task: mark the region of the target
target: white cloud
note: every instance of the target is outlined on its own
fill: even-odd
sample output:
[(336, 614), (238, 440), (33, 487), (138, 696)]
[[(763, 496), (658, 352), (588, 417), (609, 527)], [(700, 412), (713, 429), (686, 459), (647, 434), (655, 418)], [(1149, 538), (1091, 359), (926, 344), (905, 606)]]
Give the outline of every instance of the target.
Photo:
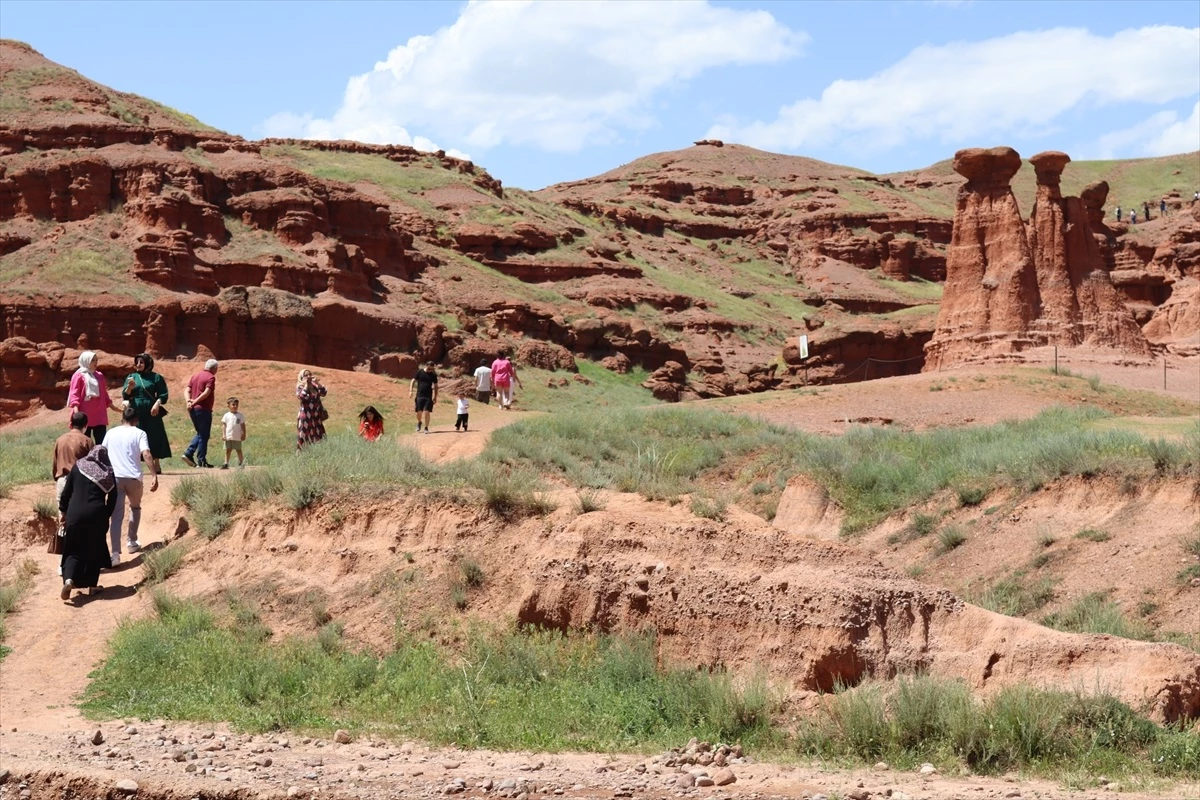
[(1196, 102), (1189, 117), (1181, 120), (1176, 110), (1161, 111), (1130, 127), (1108, 133), (1098, 139), (1093, 151), (1084, 157), (1104, 159), (1133, 156), (1156, 156), (1192, 152), (1200, 149), (1200, 102)]
[(775, 62), (797, 55), (807, 37), (780, 24), (767, 12), (714, 7), (701, 0), (680, 2), (470, 2), (454, 24), (431, 35), (413, 37), (390, 52), (371, 72), (350, 78), (340, 109), (328, 120), (285, 112), (269, 118), (260, 129), (265, 134), (410, 144), (422, 139), (409, 132), (417, 130), (473, 148), (487, 149), (503, 143), (532, 145), (549, 151), (575, 151), (587, 144), (614, 141), (622, 130), (647, 128), (655, 123), (649, 105), (656, 94), (716, 66)]
[[(1157, 26), (1123, 31), (1111, 36), (1096, 36), (1083, 29), (1057, 29), (1013, 34), (981, 41), (918, 47), (897, 63), (864, 80), (835, 80), (818, 99), (804, 99), (780, 109), (776, 120), (741, 124), (731, 119), (721, 120), (707, 135), (775, 150), (819, 146), (834, 142), (861, 150), (887, 150), (915, 140), (933, 140), (948, 144), (994, 139), (1004, 135), (1037, 135), (1054, 129), (1065, 112), (1123, 103), (1161, 104), (1200, 93), (1200, 29)], [(1135, 67), (1153, 63), (1152, 70)]]

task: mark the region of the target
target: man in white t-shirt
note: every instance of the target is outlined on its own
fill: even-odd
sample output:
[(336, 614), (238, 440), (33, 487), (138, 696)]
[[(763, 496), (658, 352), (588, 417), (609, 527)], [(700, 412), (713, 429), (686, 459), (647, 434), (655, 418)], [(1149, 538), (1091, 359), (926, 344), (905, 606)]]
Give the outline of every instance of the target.
[(483, 404), (488, 404), (491, 396), (492, 388), (492, 371), (486, 360), (473, 373), (476, 380), (476, 397), (477, 401)]
[[(102, 442), (107, 449), (116, 480), (117, 497), (116, 506), (110, 521), (111, 564), (115, 567), (120, 563), (121, 551), (121, 528), (126, 500), (130, 503), (130, 515), (126, 546), (131, 554), (141, 549), (137, 536), (139, 526), (143, 488), (141, 462), (152, 464), (152, 458), (146, 433), (137, 426), (138, 420), (137, 411), (132, 405), (122, 412), (122, 425), (110, 429)], [(158, 478), (151, 468), (151, 492), (158, 489)]]

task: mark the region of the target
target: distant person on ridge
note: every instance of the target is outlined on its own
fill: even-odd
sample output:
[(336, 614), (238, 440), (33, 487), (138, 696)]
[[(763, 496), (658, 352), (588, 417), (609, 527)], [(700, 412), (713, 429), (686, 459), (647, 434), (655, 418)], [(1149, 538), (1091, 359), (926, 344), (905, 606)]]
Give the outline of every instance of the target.
[(1143, 211), (1144, 213), (1143, 217), (1145, 221), (1149, 221), (1151, 219), (1150, 208), (1148, 202), (1144, 202), (1143, 207)]
[(513, 400), (513, 391), (512, 386), (514, 381), (518, 386), (522, 386), (514, 365), (509, 358), (509, 352), (505, 351), (491, 364), (492, 381), (497, 394), (497, 399), (501, 409), (510, 411)]
[(416, 374), (410, 383), (409, 395), (411, 399), (415, 394), (416, 432), (422, 432), (422, 420), (424, 425), (424, 433), (428, 434), (431, 413), (434, 408), (438, 394), (438, 377), (431, 362), (426, 362), (417, 370)]
[(60, 569), (63, 579), (60, 596), (63, 601), (69, 600), (73, 589), (88, 589), (89, 594), (97, 593), (100, 570), (111, 564), (108, 549), (104, 541), (109, 522), (118, 502), (115, 474), (105, 447), (99, 444), (75, 463), (67, 477), (65, 487), (58, 503), (60, 514), (65, 524)]
[(1161, 198), (1159, 206), (1160, 216), (1166, 216), (1167, 212), (1167, 204), (1165, 198)]
[(1115, 210), (1116, 221), (1120, 222), (1122, 219), (1122, 208), (1118, 205)]
[(203, 369), (192, 376), (185, 388), (185, 404), (196, 433), (182, 456), (183, 462), (193, 467), (211, 467), (207, 460), (208, 445), (211, 435), (218, 363), (217, 359), (207, 359)]
[(171, 457), (171, 450), (163, 419), (167, 412), (165, 405), (168, 399), (168, 387), (162, 376), (153, 371), (154, 359), (149, 353), (141, 353), (134, 357), (135, 372), (127, 376), (122, 393), (129, 406), (137, 412), (137, 423), (148, 439), (152, 460), (152, 470), (156, 475), (161, 473), (161, 459)]
[(306, 445), (315, 443), (324, 439), (326, 434), (324, 422), (329, 418), (322, 401), (328, 391), (308, 369), (304, 369), (298, 375), (295, 392), (300, 404), (297, 419), (297, 453)]
[(365, 440), (373, 442), (378, 440), (384, 433), (384, 419), (375, 408), (374, 406), (368, 405), (359, 413), (360, 424), (358, 434)]
[(108, 409), (120, 410), (120, 406), (111, 399), (105, 377), (101, 372), (95, 369), (96, 355), (93, 351), (85, 351), (79, 355), (79, 368), (71, 377), (67, 405), (74, 413), (83, 412), (87, 417), (86, 434), (97, 444), (102, 441), (107, 430), (108, 420)]
[(116, 483), (116, 498), (109, 528), (111, 551), (111, 566), (116, 567), (121, 561), (121, 530), (126, 500), (130, 507), (130, 518), (125, 545), (131, 554), (142, 549), (138, 538), (143, 492), (142, 461), (151, 467), (151, 493), (158, 489), (158, 476), (153, 470), (153, 456), (147, 433), (138, 427), (139, 415), (133, 407), (127, 407), (122, 414), (122, 425), (115, 427), (107, 433), (103, 445), (110, 460)]
[(1131, 225), (1136, 224), (1137, 218), (1136, 209), (1130, 209), (1129, 218), (1129, 222)]
[(485, 405), (489, 404), (492, 392), (492, 371), (485, 359), (479, 367), (475, 370), (473, 374), (476, 381), (476, 400)]

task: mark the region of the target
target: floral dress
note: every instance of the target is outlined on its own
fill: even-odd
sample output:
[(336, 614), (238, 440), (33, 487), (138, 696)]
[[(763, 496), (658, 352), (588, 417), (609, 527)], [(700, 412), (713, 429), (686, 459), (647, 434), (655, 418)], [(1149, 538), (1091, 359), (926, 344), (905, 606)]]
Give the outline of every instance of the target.
[(326, 435), (324, 420), (325, 415), (322, 399), (327, 393), (325, 386), (319, 386), (310, 390), (300, 386), (296, 386), (296, 395), (300, 403), (297, 419), (297, 449), (302, 449), (304, 445), (321, 441)]

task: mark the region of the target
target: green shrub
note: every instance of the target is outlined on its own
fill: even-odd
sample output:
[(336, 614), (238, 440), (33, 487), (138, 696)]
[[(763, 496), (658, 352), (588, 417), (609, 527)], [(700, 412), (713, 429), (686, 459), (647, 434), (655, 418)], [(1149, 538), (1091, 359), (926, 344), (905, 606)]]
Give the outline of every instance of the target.
[(1044, 577), (1029, 582), (1023, 572), (1017, 572), (1012, 575), (996, 582), (979, 593), (969, 593), (967, 598), (970, 602), (992, 611), (1014, 617), (1024, 616), (1042, 608), (1053, 599), (1055, 582)]
[(44, 520), (54, 521), (58, 519), (59, 513), (58, 505), (53, 500), (39, 499), (34, 501), (32, 507), (38, 517)]
[(1111, 600), (1107, 592), (1095, 592), (1086, 595), (1065, 611), (1049, 615), (1043, 621), (1044, 625), (1068, 632), (1106, 634), (1130, 639), (1150, 641), (1154, 639), (1153, 631), (1142, 622), (1129, 620), (1124, 616), (1119, 606)]
[(470, 557), (465, 557), (459, 560), (459, 566), (463, 581), (468, 588), (477, 588), (483, 585), (484, 581), (484, 573), (477, 561)]
[(1194, 557), (1200, 558), (1200, 529), (1196, 533), (1184, 539), (1183, 543), (1183, 547), (1186, 553)]
[(1094, 374), (1087, 377), (1086, 379), (1089, 386), (1093, 391), (1099, 392), (1101, 388), (1101, 379), (1098, 374)]
[(986, 498), (988, 494), (987, 489), (982, 487), (960, 487), (957, 492), (960, 503), (962, 507), (976, 506), (982, 503)]
[(287, 506), (295, 510), (303, 510), (316, 504), (325, 496), (327, 481), (316, 475), (305, 475), (297, 477), (294, 481), (287, 482), (284, 491), (284, 501)]
[(724, 521), (727, 510), (727, 504), (723, 498), (716, 498), (703, 494), (694, 494), (689, 503), (690, 511), (697, 516), (718, 521)]
[(965, 533), (957, 526), (949, 525), (939, 531), (937, 537), (937, 544), (935, 549), (938, 554), (944, 554), (960, 546), (966, 541), (967, 537)]
[(1039, 547), (1046, 548), (1051, 547), (1057, 540), (1053, 534), (1045, 532), (1038, 535), (1036, 542)]
[(1176, 579), (1179, 584), (1184, 585), (1190, 584), (1192, 580), (1200, 578), (1200, 564), (1195, 564), (1187, 567), (1177, 573)]
[(933, 532), (936, 528), (940, 518), (936, 515), (917, 512), (919, 513), (914, 514), (907, 528), (908, 534), (906, 538), (922, 538)]
[(602, 510), (607, 506), (604, 500), (597, 492), (585, 489), (578, 493), (576, 501), (576, 510), (581, 514)]
[(460, 579), (453, 579), (450, 585), (450, 592), (451, 600), (456, 609), (462, 610), (466, 608), (468, 603), (468, 589), (464, 580)]

